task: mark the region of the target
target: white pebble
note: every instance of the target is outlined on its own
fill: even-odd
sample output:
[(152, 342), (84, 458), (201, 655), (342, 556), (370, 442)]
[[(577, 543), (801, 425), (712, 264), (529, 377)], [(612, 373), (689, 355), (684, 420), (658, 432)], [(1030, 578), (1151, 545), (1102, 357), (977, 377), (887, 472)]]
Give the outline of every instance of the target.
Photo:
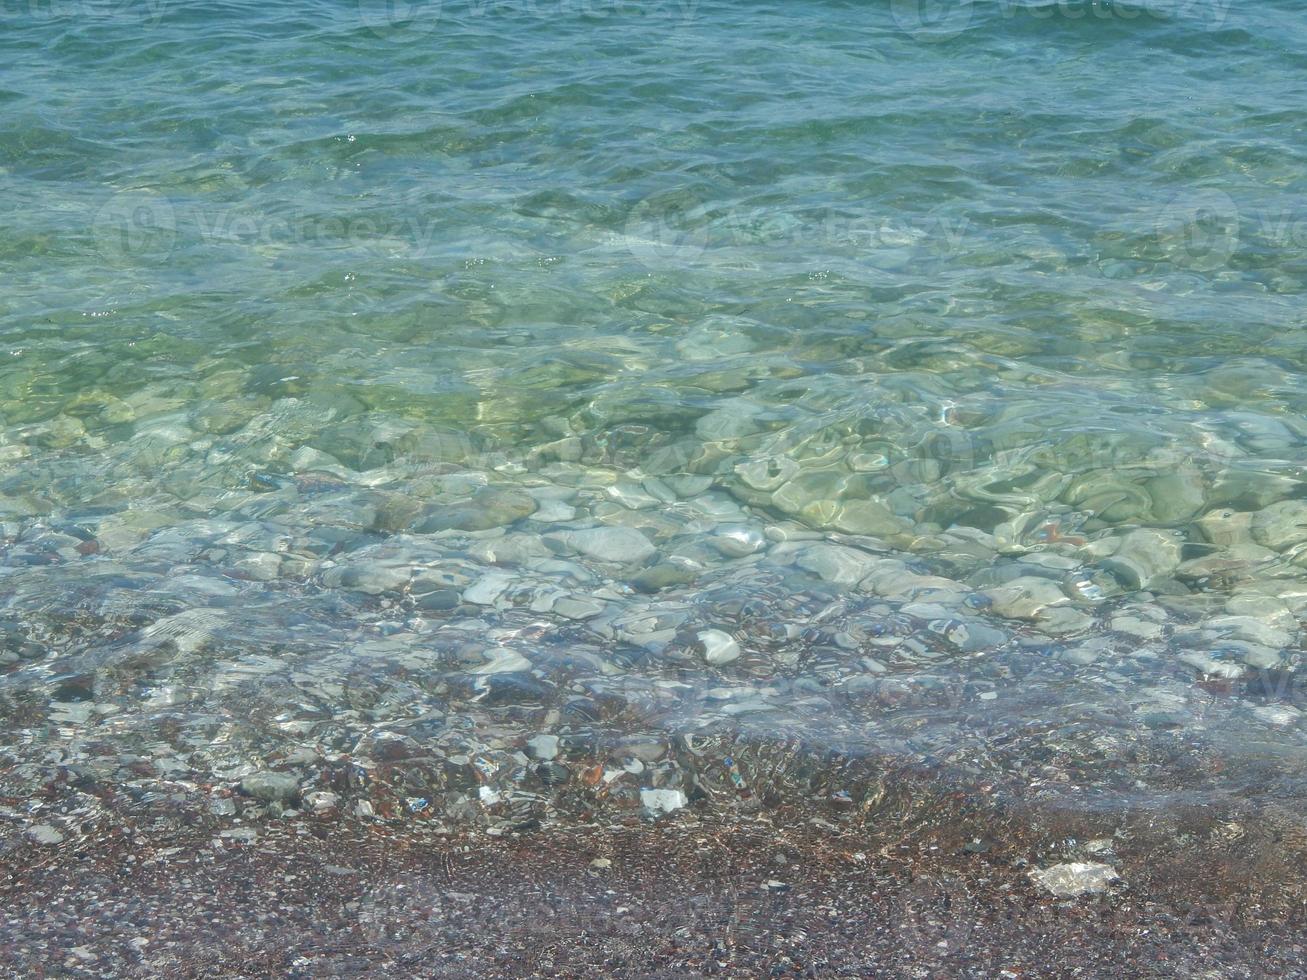
[(722, 665), (733, 661), (739, 658), (741, 651), (735, 639), (729, 634), (723, 631), (714, 629), (702, 630), (697, 634), (699, 642), (703, 648), (703, 655), (706, 662), (712, 665)]

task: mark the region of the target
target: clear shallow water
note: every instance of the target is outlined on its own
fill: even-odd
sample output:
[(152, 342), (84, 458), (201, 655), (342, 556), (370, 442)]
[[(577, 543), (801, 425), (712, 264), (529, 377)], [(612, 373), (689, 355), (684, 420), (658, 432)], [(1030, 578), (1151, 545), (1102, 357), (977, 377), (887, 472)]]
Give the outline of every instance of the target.
[[(1303, 15), (1291, 5), (737, 4), (258, 5), (93, 3), (3, 7), (0, 292), (0, 603), (7, 796), (25, 798), (62, 766), (141, 791), (236, 782), (254, 769), (289, 770), (307, 790), (346, 757), (397, 792), (458, 818), (504, 819), (526, 773), (548, 788), (602, 765), (614, 799), (655, 788), (730, 797), (729, 748), (736, 733), (933, 761), (1103, 801), (1254, 793), (1301, 798), (1300, 617), (1307, 604), (1304, 384)], [(1254, 762), (1215, 773), (1194, 761), (1214, 751)], [(558, 773), (531, 767), (552, 752), (525, 739), (559, 736)]]

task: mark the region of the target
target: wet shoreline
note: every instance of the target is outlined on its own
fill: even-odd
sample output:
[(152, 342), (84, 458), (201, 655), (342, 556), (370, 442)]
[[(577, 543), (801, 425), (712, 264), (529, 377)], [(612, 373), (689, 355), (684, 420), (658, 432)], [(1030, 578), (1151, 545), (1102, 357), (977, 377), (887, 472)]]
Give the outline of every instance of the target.
[[(599, 969), (612, 976), (1071, 976), (1295, 976), (1307, 971), (1307, 890), (1299, 871), (1307, 857), (1307, 827), (1290, 807), (1253, 802), (1093, 812), (1020, 800), (917, 770), (883, 771), (883, 788), (873, 805), (774, 797), (754, 808), (715, 808), (702, 800), (655, 819), (633, 810), (492, 833), (422, 821), (289, 812), (245, 821), (187, 812), (173, 800), (127, 810), (121, 801), (102, 800), (96, 816), (56, 843), (43, 843), (6, 821), (0, 963), (17, 974), (101, 977), (294, 976), (583, 976)], [(1111, 867), (1111, 876), (1081, 895), (1054, 894), (1041, 874), (1066, 865)], [(85, 788), (53, 788), (50, 807), (72, 813)]]

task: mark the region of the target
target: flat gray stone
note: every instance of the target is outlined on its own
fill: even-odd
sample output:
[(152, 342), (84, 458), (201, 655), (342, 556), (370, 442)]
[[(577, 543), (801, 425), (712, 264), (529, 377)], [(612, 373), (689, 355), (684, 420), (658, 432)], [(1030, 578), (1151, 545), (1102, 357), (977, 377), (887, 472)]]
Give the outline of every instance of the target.
[(606, 605), (599, 601), (584, 597), (564, 597), (556, 601), (553, 606), (553, 610), (556, 614), (572, 620), (582, 620), (591, 618), (602, 613)]
[(526, 743), (529, 753), (533, 758), (543, 761), (551, 761), (558, 755), (560, 738), (556, 735), (540, 734), (528, 739)]
[(1254, 514), (1251, 521), (1252, 536), (1257, 543), (1277, 551), (1283, 551), (1294, 545), (1307, 541), (1307, 500), (1286, 500), (1271, 505)]
[(1037, 884), (1056, 896), (1067, 898), (1102, 892), (1120, 877), (1110, 865), (1094, 862), (1069, 862), (1031, 871), (1030, 876)]
[(240, 784), (241, 792), (251, 797), (268, 802), (287, 802), (295, 798), (299, 792), (299, 781), (294, 775), (272, 772), (257, 772), (244, 777)]
[(876, 557), (849, 547), (827, 544), (814, 544), (803, 549), (795, 563), (799, 567), (830, 583), (845, 586), (853, 586), (868, 574), (878, 561)]
[(48, 824), (39, 824), (28, 829), (27, 834), (34, 842), (45, 845), (57, 845), (65, 839), (63, 834), (54, 827)]
[(568, 547), (596, 560), (615, 563), (631, 563), (643, 561), (652, 556), (656, 549), (646, 536), (634, 528), (618, 527), (602, 527), (569, 532), (559, 536)]

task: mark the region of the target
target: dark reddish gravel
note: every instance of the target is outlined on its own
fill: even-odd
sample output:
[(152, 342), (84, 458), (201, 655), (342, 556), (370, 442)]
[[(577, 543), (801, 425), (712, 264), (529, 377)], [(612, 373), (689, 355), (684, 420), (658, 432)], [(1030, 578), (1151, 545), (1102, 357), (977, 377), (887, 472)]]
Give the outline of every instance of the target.
[[(1011, 816), (950, 796), (922, 796), (913, 830), (855, 821), (834, 822), (820, 810), (782, 807), (741, 816), (686, 809), (653, 825), (634, 817), (612, 825), (554, 826), (494, 838), (480, 831), (445, 835), (419, 826), (301, 817), (260, 823), (252, 843), (225, 836), (217, 825), (152, 830), (123, 821), (53, 847), (13, 837), (4, 840), (0, 930), (0, 974), (19, 977), (681, 977), (687, 976), (1030, 977), (1307, 977), (1303, 871), (1307, 844), (1298, 816), (1271, 807), (1087, 816), (1057, 812)], [(1035, 887), (1026, 871), (1071, 858), (1084, 841), (1111, 836), (1121, 883), (1107, 893), (1059, 900)]]

